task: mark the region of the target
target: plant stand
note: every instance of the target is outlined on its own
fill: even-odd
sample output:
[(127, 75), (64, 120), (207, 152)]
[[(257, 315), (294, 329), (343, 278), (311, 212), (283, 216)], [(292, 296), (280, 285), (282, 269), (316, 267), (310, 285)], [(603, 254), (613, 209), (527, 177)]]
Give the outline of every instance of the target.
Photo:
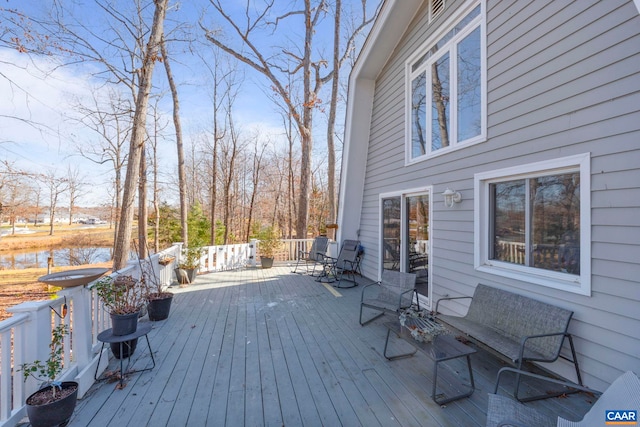
[[(121, 335), (123, 336), (114, 335), (112, 329), (108, 329), (98, 334), (97, 340), (102, 342), (102, 346), (94, 377), (95, 381), (100, 381), (108, 378), (98, 377), (98, 368), (100, 365), (100, 361), (105, 344), (119, 343), (121, 356), (123, 353), (123, 348), (126, 342), (144, 336), (146, 340), (153, 365), (142, 369), (124, 372), (123, 358), (120, 358), (120, 378), (119, 383), (121, 388), (123, 385), (123, 379), (125, 375), (141, 372), (153, 369), (155, 366), (155, 361), (148, 337), (148, 333), (152, 330), (152, 325), (149, 323), (141, 323), (135, 332), (128, 335)], [(127, 368), (128, 369), (131, 360), (130, 358), (131, 354), (129, 354)]]

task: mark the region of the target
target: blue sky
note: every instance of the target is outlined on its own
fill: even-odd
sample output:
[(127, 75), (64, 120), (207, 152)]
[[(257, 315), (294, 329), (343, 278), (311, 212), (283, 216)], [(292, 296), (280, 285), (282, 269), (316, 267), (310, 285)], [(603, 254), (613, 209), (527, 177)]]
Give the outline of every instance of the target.
[[(74, 107), (75, 99), (90, 103), (91, 94), (105, 90), (101, 80), (92, 75), (98, 67), (91, 63), (61, 67), (59, 58), (30, 56), (0, 46), (0, 69), (6, 78), (0, 78), (0, 91), (3, 101), (0, 105), (0, 116), (18, 117), (18, 120), (0, 117), (0, 159), (13, 161), (17, 166), (30, 171), (56, 169), (61, 173), (70, 165), (79, 167), (92, 187), (91, 195), (85, 197), (84, 204), (89, 205), (104, 203), (104, 192), (99, 190), (109, 184), (112, 169), (110, 165), (97, 165), (79, 156), (75, 144), (90, 144), (97, 139), (94, 134), (70, 119), (78, 114)], [(170, 45), (170, 51), (175, 57), (171, 64), (179, 86), (185, 143), (190, 144), (211, 121), (211, 108), (210, 87), (205, 85), (207, 71), (197, 56), (188, 53), (186, 43)], [(265, 95), (266, 79), (253, 70), (245, 68), (244, 79), (235, 104), (235, 120), (247, 133), (260, 128), (260, 133), (273, 141), (282, 140), (281, 118), (277, 108)], [(201, 33), (198, 23), (200, 18), (207, 25), (215, 25), (211, 12), (206, 11), (207, 0), (196, 0), (182, 3), (178, 9), (173, 8), (167, 15), (167, 28), (174, 28), (177, 22), (187, 22), (194, 27), (189, 30)], [(66, 0), (64, 4), (94, 31), (99, 32), (103, 20), (99, 19), (100, 11), (93, 1)], [(267, 32), (261, 40), (265, 47), (279, 46), (296, 39), (299, 28), (288, 27), (285, 36), (274, 36)], [(26, 8), (25, 14), (39, 14), (48, 2), (28, 2), (9, 0), (2, 7)], [(162, 159), (166, 170), (174, 170), (175, 147), (172, 141), (164, 141), (161, 147)], [(325, 27), (320, 27), (317, 33), (319, 48), (329, 50), (332, 33)], [(319, 162), (324, 161), (325, 134), (321, 131), (316, 133), (315, 154)], [(163, 66), (157, 64), (154, 77), (158, 90), (168, 92)], [(161, 105), (165, 117), (170, 120), (171, 110), (170, 99), (166, 96)], [(316, 125), (324, 122), (324, 114), (317, 110), (315, 117)], [(286, 1), (281, 12), (295, 7), (296, 1)], [(224, 6), (243, 5), (243, 1), (226, 1)], [(40, 126), (35, 127), (24, 120), (36, 121)], [(241, 7), (233, 13), (243, 13)]]

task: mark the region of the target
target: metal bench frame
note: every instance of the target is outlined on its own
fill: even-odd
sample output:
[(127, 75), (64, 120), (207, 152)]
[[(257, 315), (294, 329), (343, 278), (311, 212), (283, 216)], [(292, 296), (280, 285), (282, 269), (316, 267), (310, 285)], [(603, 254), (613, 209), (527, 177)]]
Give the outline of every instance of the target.
[[(525, 362), (542, 362), (549, 363), (561, 358), (573, 363), (577, 379), (577, 385), (583, 386), (572, 337), (567, 331), (573, 312), (556, 306), (505, 290), (479, 284), (476, 288), (473, 297), (464, 296), (443, 298), (437, 301), (435, 311), (437, 319), (458, 330), (480, 345), (515, 365), (521, 371)], [(441, 315), (439, 309), (440, 302), (460, 299), (472, 299), (466, 316)], [(517, 374), (514, 395), (517, 400), (523, 402), (558, 396), (567, 392), (564, 391), (529, 397), (520, 397), (519, 393), (521, 376)], [(571, 351), (571, 359), (560, 354), (566, 338)]]

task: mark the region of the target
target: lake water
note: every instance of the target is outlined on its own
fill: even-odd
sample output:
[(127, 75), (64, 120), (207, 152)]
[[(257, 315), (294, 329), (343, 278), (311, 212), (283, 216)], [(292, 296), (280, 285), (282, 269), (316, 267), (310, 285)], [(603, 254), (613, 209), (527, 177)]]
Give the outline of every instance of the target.
[(112, 259), (112, 247), (74, 247), (70, 248), (45, 250), (22, 251), (11, 253), (0, 253), (0, 268), (7, 269), (40, 268), (47, 268), (48, 257), (53, 257), (54, 266), (70, 266), (106, 262)]

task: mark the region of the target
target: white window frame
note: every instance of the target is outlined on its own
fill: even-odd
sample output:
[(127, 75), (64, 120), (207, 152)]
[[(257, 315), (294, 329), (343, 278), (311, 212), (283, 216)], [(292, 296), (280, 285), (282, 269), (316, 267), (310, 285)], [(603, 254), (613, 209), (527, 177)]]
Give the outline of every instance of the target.
[[(475, 0), (466, 3), (455, 11), (439, 29), (427, 39), (405, 63), (405, 166), (458, 150), (474, 144), (486, 141), (487, 117), (487, 72), (486, 49), (486, 3)], [(452, 137), (449, 146), (431, 152), (430, 134), (427, 135), (426, 154), (412, 158), (412, 117), (411, 113), (412, 95), (412, 80), (430, 67), (433, 62), (447, 52), (450, 52), (450, 75), (457, 76), (456, 52), (455, 45), (479, 26), (481, 31), (480, 38), (481, 97), (480, 106), (481, 110), (480, 115), (481, 127), (480, 134), (461, 142), (457, 142), (457, 81), (450, 81), (451, 98), (449, 123)], [(426, 54), (431, 48), (437, 42), (478, 5), (481, 7), (480, 15), (473, 20), (463, 31), (453, 37), (428, 60), (417, 69), (412, 71), (413, 64)], [(431, 102), (427, 107), (426, 123), (431, 123)]]
[[(581, 154), (481, 173), (474, 174), (474, 210), (475, 214), (474, 227), (474, 267), (478, 271), (518, 280), (538, 285), (584, 295), (591, 296), (591, 211), (590, 170), (590, 153)], [(580, 276), (489, 259), (490, 226), (491, 220), (490, 185), (494, 183), (550, 175), (560, 174), (568, 172), (579, 172), (580, 178)]]

